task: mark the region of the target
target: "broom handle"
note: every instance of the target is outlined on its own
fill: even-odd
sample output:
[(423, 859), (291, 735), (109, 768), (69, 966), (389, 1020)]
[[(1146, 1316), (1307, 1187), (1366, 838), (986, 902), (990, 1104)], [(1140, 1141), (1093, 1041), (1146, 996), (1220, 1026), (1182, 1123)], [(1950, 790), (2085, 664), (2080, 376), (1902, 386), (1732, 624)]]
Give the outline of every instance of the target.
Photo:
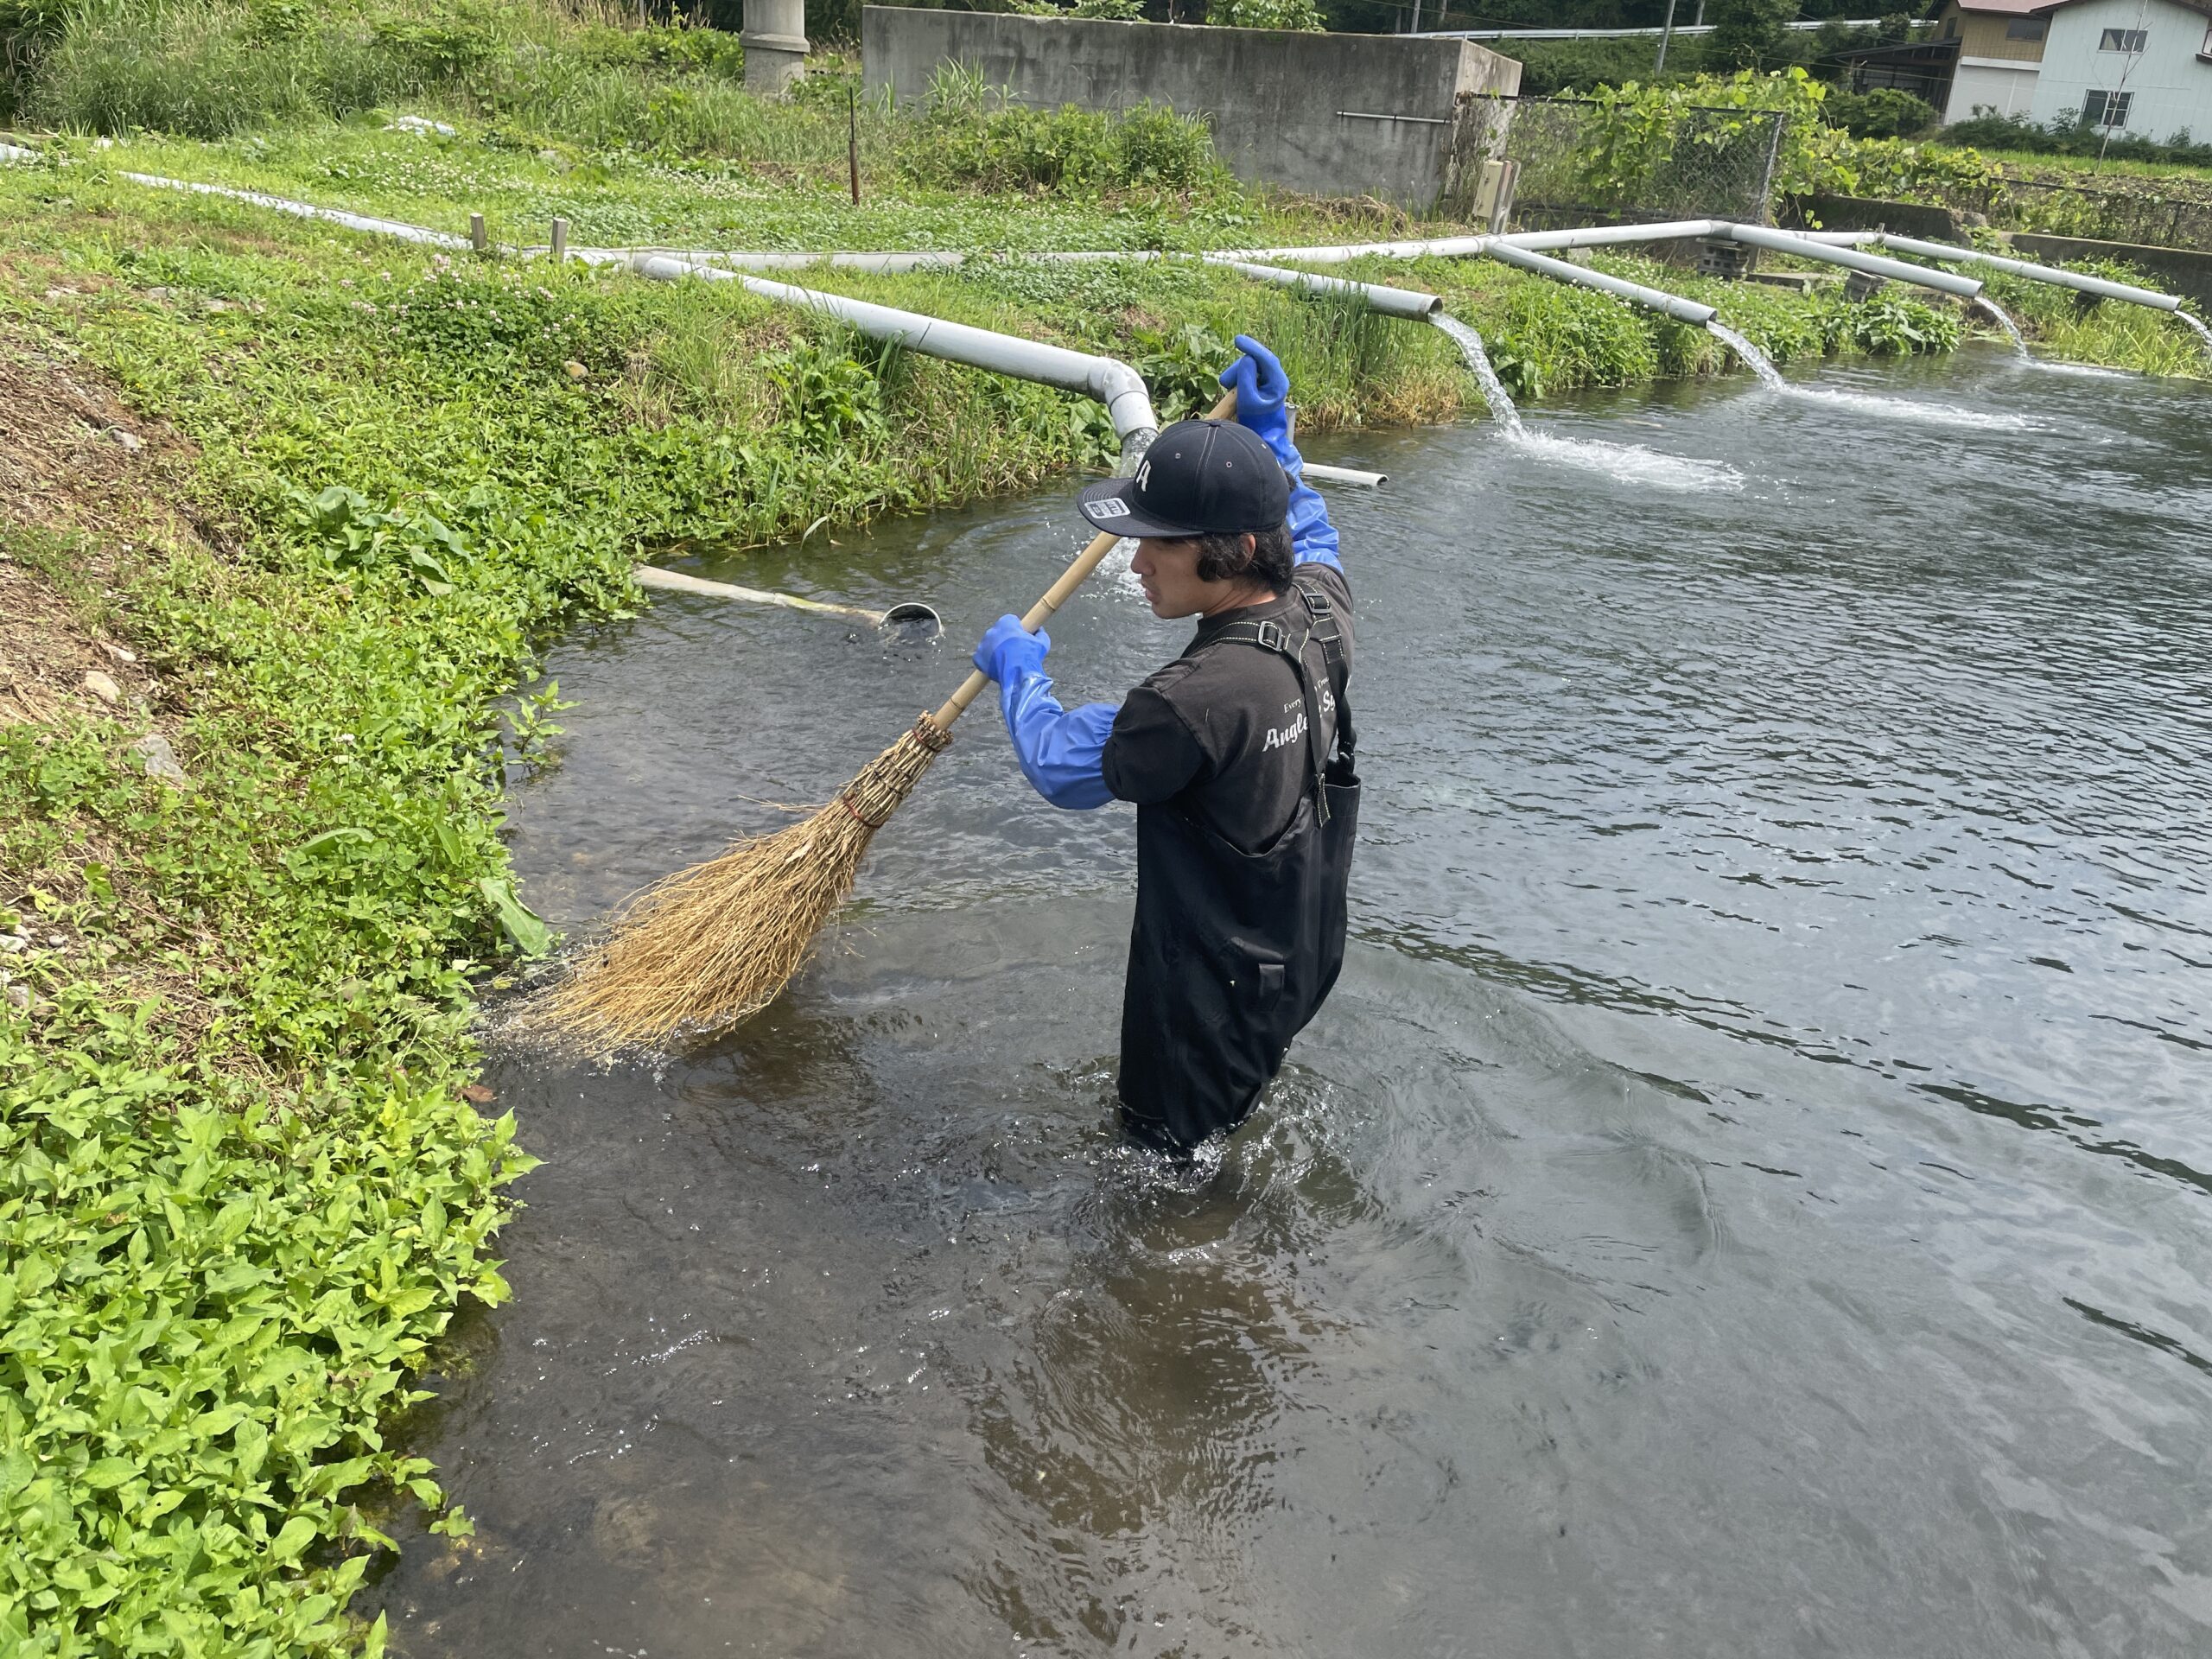
[[(1110, 532), (1098, 534), (1021, 620), (1025, 631), (1035, 633), (1085, 580), (1122, 537)], [(989, 677), (977, 669), (931, 717), (934, 726), (946, 732), (990, 682)], [(1211, 409), (1207, 418), (1229, 418), (1235, 410), (1236, 393), (1232, 389)]]

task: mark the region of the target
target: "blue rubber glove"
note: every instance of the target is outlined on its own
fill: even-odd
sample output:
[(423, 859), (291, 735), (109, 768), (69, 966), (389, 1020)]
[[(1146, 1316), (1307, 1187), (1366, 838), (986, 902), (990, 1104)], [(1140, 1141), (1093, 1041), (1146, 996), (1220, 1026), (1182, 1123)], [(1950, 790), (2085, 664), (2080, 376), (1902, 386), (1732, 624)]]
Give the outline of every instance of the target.
[(1302, 481), (1300, 468), (1291, 468), (1292, 489), (1287, 518), (1294, 544), (1294, 563), (1318, 563), (1342, 570), (1338, 536), (1329, 519), (1324, 498)]
[(1290, 383), (1281, 363), (1269, 349), (1249, 335), (1239, 334), (1234, 341), (1241, 354), (1219, 377), (1220, 385), (1236, 392), (1236, 420), (1266, 442), (1287, 469), (1300, 464), (1290, 441), (1287, 406)]
[(1051, 645), (1047, 634), (1029, 634), (1010, 613), (992, 625), (972, 657), (976, 667), (999, 683), (1001, 712), (1021, 770), (1041, 797), (1053, 805), (1074, 810), (1096, 808), (1112, 798), (1103, 775), (1103, 751), (1117, 711), (1114, 705), (1093, 702), (1067, 712), (1052, 695), (1052, 683), (1041, 666)]
[(975, 651), (972, 660), (978, 670), (1004, 687), (1017, 681), (1022, 671), (1041, 671), (1043, 662), (1051, 648), (1050, 636), (1041, 630), (1033, 634), (1024, 628), (1020, 618), (1010, 614), (1001, 616), (987, 632)]
[(1236, 421), (1266, 442), (1290, 478), (1292, 487), (1287, 521), (1293, 536), (1294, 563), (1320, 563), (1341, 569), (1338, 538), (1320, 495), (1302, 481), (1303, 459), (1291, 440), (1287, 408), (1289, 386), (1286, 372), (1272, 352), (1252, 337), (1239, 334), (1235, 342), (1242, 354), (1219, 378), (1224, 388), (1234, 388), (1237, 394)]

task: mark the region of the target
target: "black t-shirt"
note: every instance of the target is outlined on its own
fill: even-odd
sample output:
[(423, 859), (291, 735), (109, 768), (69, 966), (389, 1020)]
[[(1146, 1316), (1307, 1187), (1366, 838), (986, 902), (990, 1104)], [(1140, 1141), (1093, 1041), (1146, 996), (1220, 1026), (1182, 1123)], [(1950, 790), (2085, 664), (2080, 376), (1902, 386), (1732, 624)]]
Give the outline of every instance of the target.
[[(1271, 601), (1203, 619), (1185, 651), (1129, 693), (1116, 718), (1102, 756), (1103, 779), (1115, 797), (1145, 806), (1174, 800), (1243, 852), (1263, 851), (1287, 829), (1313, 776), (1299, 677), (1281, 653), (1241, 643), (1214, 643), (1231, 623), (1281, 620), (1299, 631), (1306, 627), (1305, 603), (1294, 589)], [(1335, 612), (1348, 665), (1352, 643), (1351, 595), (1343, 572), (1325, 563), (1300, 565), (1298, 575), (1318, 585)], [(1318, 639), (1308, 644), (1305, 659), (1320, 703), (1324, 754), (1334, 746), (1338, 718)]]

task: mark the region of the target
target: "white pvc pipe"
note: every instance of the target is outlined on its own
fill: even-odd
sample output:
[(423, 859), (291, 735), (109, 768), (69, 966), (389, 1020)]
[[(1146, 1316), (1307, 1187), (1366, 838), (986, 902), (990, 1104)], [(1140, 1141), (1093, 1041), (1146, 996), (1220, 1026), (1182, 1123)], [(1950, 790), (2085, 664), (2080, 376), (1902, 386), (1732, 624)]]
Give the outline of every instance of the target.
[(1427, 257), (1468, 257), (1481, 254), (1495, 238), (1480, 234), (1434, 239), (1224, 251), (1218, 257), (1235, 260), (1294, 260), (1306, 264), (1324, 264), (1343, 263), (1362, 257), (1406, 258)]
[[(880, 274), (959, 268), (969, 261), (968, 253), (943, 251), (916, 252), (741, 251), (629, 249), (581, 251), (571, 256), (595, 264), (633, 261), (639, 255), (660, 253), (693, 264), (757, 271), (826, 267)], [(1153, 251), (1079, 251), (1018, 256), (1059, 264), (1111, 261), (1153, 262), (1166, 258), (1192, 259), (1234, 270), (1249, 279), (1316, 292), (1356, 294), (1376, 311), (1421, 321), (1442, 307), (1440, 297), (1385, 285), (1359, 283), (1245, 262), (1232, 254), (1166, 255)], [(530, 248), (525, 257), (543, 251)]]
[(1478, 257), (1499, 243), (1537, 251), (1591, 247), (1711, 236), (1726, 232), (1726, 223), (1707, 219), (1655, 223), (1585, 227), (1500, 235), (1471, 235), (1428, 239), (1231, 251), (1211, 257), (1219, 259), (1294, 260), (1306, 264), (1338, 264), (1364, 257), (1391, 258)]
[(209, 184), (174, 180), (132, 172), (121, 172), (119, 177), (152, 187), (217, 196), (239, 200), (295, 216), (334, 223), (350, 229), (391, 237), (416, 244), (459, 251), (468, 251), (473, 245), (467, 238), (391, 220), (357, 214), (260, 193)]
[(1557, 260), (1509, 243), (1495, 242), (1485, 251), (1488, 257), (1552, 278), (1599, 291), (1700, 327), (1718, 315), (1713, 307), (1580, 266)]
[(630, 270), (660, 281), (690, 277), (737, 282), (757, 296), (841, 318), (868, 335), (928, 355), (1088, 395), (1105, 405), (1125, 450), (1147, 442), (1159, 425), (1141, 377), (1131, 367), (1115, 360), (868, 302), (786, 284), (662, 254), (639, 254), (629, 260)]
[(2120, 300), (2162, 311), (2172, 312), (2180, 308), (2180, 297), (2069, 270), (1988, 253), (1976, 249), (1932, 243), (1877, 232), (1872, 236), (1881, 245), (1923, 257), (1949, 262), (1967, 262), (2106, 298)]
[(1533, 251), (1591, 248), (1655, 241), (1707, 238), (1722, 232), (1726, 223), (1706, 219), (1647, 224), (1567, 228), (1554, 231), (1516, 233), (1494, 239)]
[(38, 151), (0, 142), (0, 163), (25, 163), (37, 161), (39, 157)]
[(1423, 292), (1249, 263), (1224, 255), (1206, 255), (1204, 262), (1224, 268), (1251, 279), (1310, 292), (1342, 295), (1358, 298), (1376, 312), (1424, 322), (1443, 308), (1441, 297)]
[[(874, 274), (894, 274), (925, 269), (954, 269), (965, 263), (969, 255), (950, 251), (898, 252), (749, 251), (633, 247), (570, 251), (569, 257), (595, 264), (627, 264), (642, 256), (662, 255), (695, 264), (749, 270), (792, 270), (823, 267), (855, 270)], [(534, 247), (520, 251), (524, 257), (540, 256), (546, 251)]]
[(1306, 461), (1302, 467), (1302, 474), (1307, 479), (1371, 488), (1380, 488), (1388, 482), (1388, 475), (1384, 474), (1333, 467)]
[[(1668, 28), (1516, 29), (1428, 31), (1414, 31), (1409, 39), (1460, 39), (1474, 41), (1541, 41), (1648, 38), (1669, 34), (1676, 37), (1707, 35), (1716, 32), (1718, 24), (1690, 24)], [(1832, 26), (1841, 28), (1872, 28), (1879, 26), (1880, 19), (1793, 21), (1781, 25), (1786, 30), (1808, 32)]]
[(1983, 284), (1978, 280), (1865, 253), (1853, 248), (1818, 242), (1766, 227), (1732, 224), (1724, 226), (1724, 233), (1739, 244), (1840, 266), (1867, 274), (1908, 283), (1969, 299), (1979, 295)]

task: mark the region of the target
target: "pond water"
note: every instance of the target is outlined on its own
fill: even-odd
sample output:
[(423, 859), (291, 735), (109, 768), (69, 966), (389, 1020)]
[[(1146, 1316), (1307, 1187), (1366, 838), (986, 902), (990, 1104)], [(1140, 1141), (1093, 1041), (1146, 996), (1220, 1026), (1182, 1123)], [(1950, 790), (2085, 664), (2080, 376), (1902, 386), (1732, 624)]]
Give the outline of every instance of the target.
[[(1128, 810), (1059, 814), (1031, 796), (982, 709), (875, 846), (855, 906), (783, 1001), (735, 1038), (656, 1068), (562, 1071), (510, 1056), (488, 1077), (544, 1160), (503, 1243), (516, 1300), (462, 1327), (467, 1356), (416, 1433), (479, 1528), (461, 1547), (417, 1535), (374, 1595), (405, 1655), (839, 1655), (2167, 1656), (2212, 1650), (2212, 402), (2200, 387), (2040, 372), (1997, 353), (1822, 374), (1827, 390), (2026, 418), (2019, 427), (1874, 419), (1849, 398), (1783, 397), (1741, 379), (1536, 410), (1534, 429), (1726, 463), (1740, 485), (1663, 493), (1483, 425), (1317, 442), (1315, 457), (1389, 470), (1389, 491), (1332, 496), (1363, 620), (1355, 690), (1368, 787), (1344, 980), (1211, 1185), (1193, 1194), (1149, 1183), (1107, 1133), (1134, 852)], [(512, 842), (532, 901), (560, 925), (587, 925), (629, 888), (828, 794), (962, 677), (967, 642), (1041, 589), (1081, 538), (1067, 489), (700, 568), (734, 581), (944, 611), (944, 644), (900, 651), (831, 621), (673, 595), (559, 649), (564, 764), (517, 784)], [(1052, 628), (1064, 695), (1116, 696), (1185, 639), (1103, 573)]]

